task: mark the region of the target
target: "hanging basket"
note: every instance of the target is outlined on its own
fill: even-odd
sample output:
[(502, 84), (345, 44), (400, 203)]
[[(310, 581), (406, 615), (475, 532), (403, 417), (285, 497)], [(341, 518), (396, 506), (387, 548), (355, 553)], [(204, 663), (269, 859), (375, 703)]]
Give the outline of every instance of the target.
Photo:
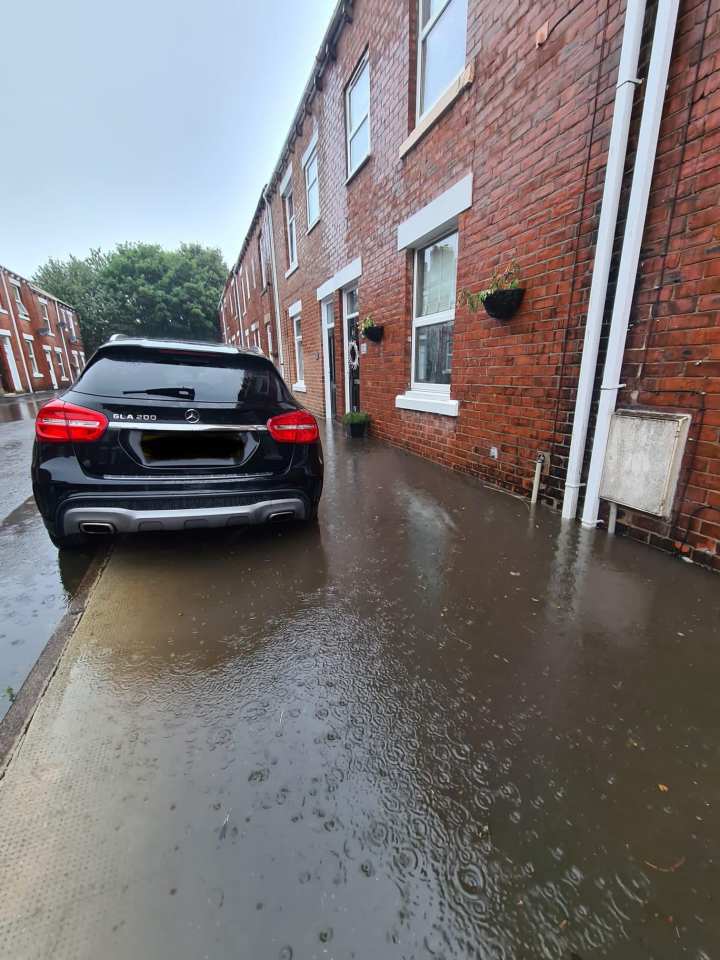
[(379, 343), (382, 341), (384, 334), (384, 326), (372, 326), (367, 328), (363, 331), (364, 337), (374, 343)]
[(503, 320), (508, 320), (512, 318), (519, 308), (524, 296), (525, 288), (512, 288), (508, 289), (497, 290), (487, 295), (483, 301), (483, 305), (488, 315), (494, 319)]

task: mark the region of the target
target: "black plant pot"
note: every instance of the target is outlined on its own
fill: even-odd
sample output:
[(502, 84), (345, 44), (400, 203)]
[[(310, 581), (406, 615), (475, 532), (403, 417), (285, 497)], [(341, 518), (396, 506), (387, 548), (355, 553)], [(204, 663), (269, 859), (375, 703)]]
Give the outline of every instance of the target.
[(367, 422), (358, 422), (356, 423), (350, 423), (347, 425), (348, 429), (348, 437), (356, 439), (360, 439), (365, 437), (367, 428)]
[(519, 308), (525, 292), (525, 288), (514, 288), (510, 289), (498, 290), (488, 295), (482, 303), (488, 315), (499, 320), (508, 320), (513, 317)]
[(379, 343), (383, 339), (384, 333), (384, 326), (373, 326), (365, 329), (364, 332), (364, 336), (372, 342)]

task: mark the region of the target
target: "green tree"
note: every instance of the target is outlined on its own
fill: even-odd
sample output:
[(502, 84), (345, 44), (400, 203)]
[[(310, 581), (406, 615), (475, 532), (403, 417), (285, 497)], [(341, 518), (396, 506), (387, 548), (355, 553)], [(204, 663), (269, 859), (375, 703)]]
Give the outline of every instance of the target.
[(114, 334), (218, 340), (217, 309), (227, 271), (219, 250), (195, 244), (183, 244), (176, 250), (170, 252), (155, 244), (127, 243), (118, 245), (110, 254), (94, 249), (86, 259), (71, 257), (65, 261), (51, 259), (36, 272), (33, 280), (46, 290), (76, 307), (79, 314), (85, 344), (89, 352)]

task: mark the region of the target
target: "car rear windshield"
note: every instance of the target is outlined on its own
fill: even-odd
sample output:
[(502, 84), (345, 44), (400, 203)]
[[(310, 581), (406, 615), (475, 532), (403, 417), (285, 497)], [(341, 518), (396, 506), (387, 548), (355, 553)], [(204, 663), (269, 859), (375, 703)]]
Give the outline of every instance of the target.
[(248, 403), (275, 403), (289, 400), (289, 395), (281, 378), (268, 362), (245, 356), (161, 352), (143, 353), (115, 349), (112, 353), (102, 355), (88, 366), (72, 390), (92, 396), (133, 397), (163, 400), (167, 398), (197, 402)]

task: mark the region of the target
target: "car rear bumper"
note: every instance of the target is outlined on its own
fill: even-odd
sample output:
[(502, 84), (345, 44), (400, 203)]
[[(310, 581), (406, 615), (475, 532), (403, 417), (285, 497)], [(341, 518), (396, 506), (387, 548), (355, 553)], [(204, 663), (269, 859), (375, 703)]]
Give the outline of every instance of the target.
[(40, 513), (51, 536), (60, 537), (80, 532), (80, 524), (106, 523), (119, 533), (143, 530), (166, 530), (258, 524), (284, 515), (308, 520), (315, 515), (323, 488), (323, 468), (320, 444), (300, 447), (295, 451), (292, 467), (281, 475), (250, 475), (239, 477), (225, 475), (157, 477), (88, 476), (71, 450), (35, 443), (33, 462), (33, 490)]
[(103, 506), (69, 502), (62, 514), (62, 532), (65, 536), (80, 533), (132, 533), (146, 531), (160, 531), (249, 525), (288, 519), (306, 519), (309, 514), (308, 504), (303, 496), (290, 496), (274, 499), (267, 499), (244, 504), (213, 506), (211, 499), (207, 504), (197, 507), (180, 506), (164, 510), (155, 505), (127, 507), (112, 505)]

